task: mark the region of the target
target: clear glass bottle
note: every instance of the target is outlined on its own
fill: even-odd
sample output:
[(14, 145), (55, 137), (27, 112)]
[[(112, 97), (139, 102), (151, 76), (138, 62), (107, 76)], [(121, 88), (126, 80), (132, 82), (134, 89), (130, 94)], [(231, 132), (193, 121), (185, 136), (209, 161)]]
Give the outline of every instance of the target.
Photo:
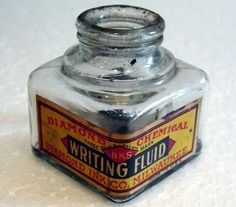
[(132, 6), (112, 5), (88, 10), (79, 15), (76, 22), (78, 39), (80, 43), (68, 49), (63, 56), (57, 58), (41, 66), (32, 72), (29, 79), (29, 98), (31, 137), (31, 144), (34, 153), (62, 171), (105, 195), (114, 201), (119, 202), (127, 201), (162, 179), (199, 154), (201, 149), (201, 143), (204, 108), (208, 84), (208, 79), (206, 73), (199, 69), (174, 57), (168, 50), (160, 46), (163, 40), (164, 20), (157, 14), (149, 10)]

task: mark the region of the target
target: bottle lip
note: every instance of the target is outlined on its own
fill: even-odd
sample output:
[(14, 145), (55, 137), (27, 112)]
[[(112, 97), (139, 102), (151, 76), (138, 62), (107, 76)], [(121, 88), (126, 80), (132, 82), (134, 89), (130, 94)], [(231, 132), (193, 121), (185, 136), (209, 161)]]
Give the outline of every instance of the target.
[(103, 6), (90, 9), (85, 11), (79, 15), (76, 21), (76, 26), (78, 31), (77, 36), (80, 42), (89, 45), (97, 46), (114, 47), (137, 47), (141, 45), (145, 46), (150, 45), (160, 45), (163, 39), (163, 32), (165, 27), (165, 23), (163, 18), (158, 14), (150, 10), (139, 7), (126, 5), (109, 5), (107, 6)]

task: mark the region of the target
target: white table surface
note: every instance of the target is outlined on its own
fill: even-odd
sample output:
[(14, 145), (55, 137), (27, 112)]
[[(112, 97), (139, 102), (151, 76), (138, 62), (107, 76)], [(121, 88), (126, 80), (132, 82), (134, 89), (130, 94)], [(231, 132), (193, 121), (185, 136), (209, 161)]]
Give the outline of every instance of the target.
[[(25, 0), (19, 1), (15, 0), (0, 0), (0, 120), (0, 207), (7, 206), (48, 206), (52, 207), (71, 206), (95, 207), (122, 206), (137, 206), (144, 207), (148, 206), (197, 207), (203, 206), (212, 207), (236, 207), (236, 115), (235, 111), (236, 103), (236, 9), (236, 1), (232, 0), (217, 1), (213, 0), (185, 0), (172, 1), (168, 0), (150, 1), (140, 1), (136, 0), (126, 1), (87, 1)], [(29, 141), (29, 134), (27, 96), (27, 79), (30, 72), (39, 65), (62, 54), (68, 47), (77, 42), (76, 36), (75, 19), (80, 12), (91, 7), (114, 3), (131, 4), (146, 7), (160, 13), (165, 19), (166, 25), (164, 46), (171, 50), (177, 57), (204, 69), (209, 75), (211, 82), (211, 91), (209, 103), (208, 120), (206, 124), (206, 135), (204, 139), (204, 148), (201, 156), (135, 199), (125, 204), (115, 204), (90, 190), (33, 156)]]

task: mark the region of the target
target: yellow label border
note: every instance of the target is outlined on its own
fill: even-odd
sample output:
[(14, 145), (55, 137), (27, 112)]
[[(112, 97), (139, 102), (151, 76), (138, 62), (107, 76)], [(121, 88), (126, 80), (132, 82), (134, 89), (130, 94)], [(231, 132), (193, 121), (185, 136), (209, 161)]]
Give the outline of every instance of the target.
[[(133, 141), (138, 139), (156, 128), (158, 128), (163, 125), (180, 116), (194, 109), (196, 109), (195, 119), (194, 124), (194, 129), (192, 146), (192, 150), (185, 154), (183, 156), (171, 163), (167, 166), (149, 177), (143, 181), (129, 189), (123, 190), (113, 190), (109, 188), (109, 191), (116, 193), (123, 193), (130, 192), (136, 189), (141, 185), (142, 186), (149, 181), (159, 173), (165, 171), (165, 169), (172, 165), (179, 160), (183, 158), (187, 159), (191, 153), (193, 153), (195, 143), (196, 139), (196, 131), (198, 124), (199, 109), (200, 101), (198, 100), (185, 106), (189, 106), (180, 109), (175, 112), (174, 116), (171, 116), (163, 121), (164, 120), (159, 120), (155, 122), (141, 130), (143, 132), (137, 136), (136, 133), (131, 133), (136, 135), (131, 137), (130, 139), (126, 139), (116, 140), (115, 136), (111, 138), (106, 136), (106, 131), (102, 129), (96, 130), (98, 128), (85, 120), (83, 120), (79, 117), (71, 112), (44, 98), (37, 95), (37, 100), (38, 120), (40, 144), (40, 149), (44, 150), (52, 156), (67, 168), (73, 170), (75, 174), (80, 174), (77, 176), (85, 177), (97, 185), (101, 186), (104, 190), (103, 191), (107, 190), (106, 186), (102, 186), (100, 183), (95, 180), (91, 179), (88, 175), (82, 173), (65, 163), (57, 157), (49, 152), (42, 148), (42, 135), (41, 112), (41, 106), (45, 106), (45, 107), (58, 113), (70, 121), (78, 123), (77, 117), (79, 121), (82, 120), (82, 125), (88, 128), (87, 129), (97, 133), (104, 138), (112, 142), (115, 142), (120, 144), (125, 143), (129, 143)], [(89, 127), (85, 125), (89, 123)], [(118, 135), (120, 134), (116, 134), (116, 136)], [(125, 135), (130, 136), (131, 135)]]

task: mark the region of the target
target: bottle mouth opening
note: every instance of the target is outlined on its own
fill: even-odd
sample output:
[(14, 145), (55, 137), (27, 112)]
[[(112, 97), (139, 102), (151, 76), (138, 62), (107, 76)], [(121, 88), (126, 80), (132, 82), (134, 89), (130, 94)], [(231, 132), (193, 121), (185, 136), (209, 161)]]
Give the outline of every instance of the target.
[(112, 5), (108, 6), (104, 6), (91, 9), (85, 11), (79, 15), (76, 21), (76, 26), (78, 31), (77, 36), (80, 42), (89, 45), (97, 46), (114, 47), (136, 47), (142, 45), (148, 45), (161, 44), (163, 37), (163, 33), (165, 26), (164, 20), (161, 16), (154, 12), (143, 8), (131, 6), (123, 5)]

